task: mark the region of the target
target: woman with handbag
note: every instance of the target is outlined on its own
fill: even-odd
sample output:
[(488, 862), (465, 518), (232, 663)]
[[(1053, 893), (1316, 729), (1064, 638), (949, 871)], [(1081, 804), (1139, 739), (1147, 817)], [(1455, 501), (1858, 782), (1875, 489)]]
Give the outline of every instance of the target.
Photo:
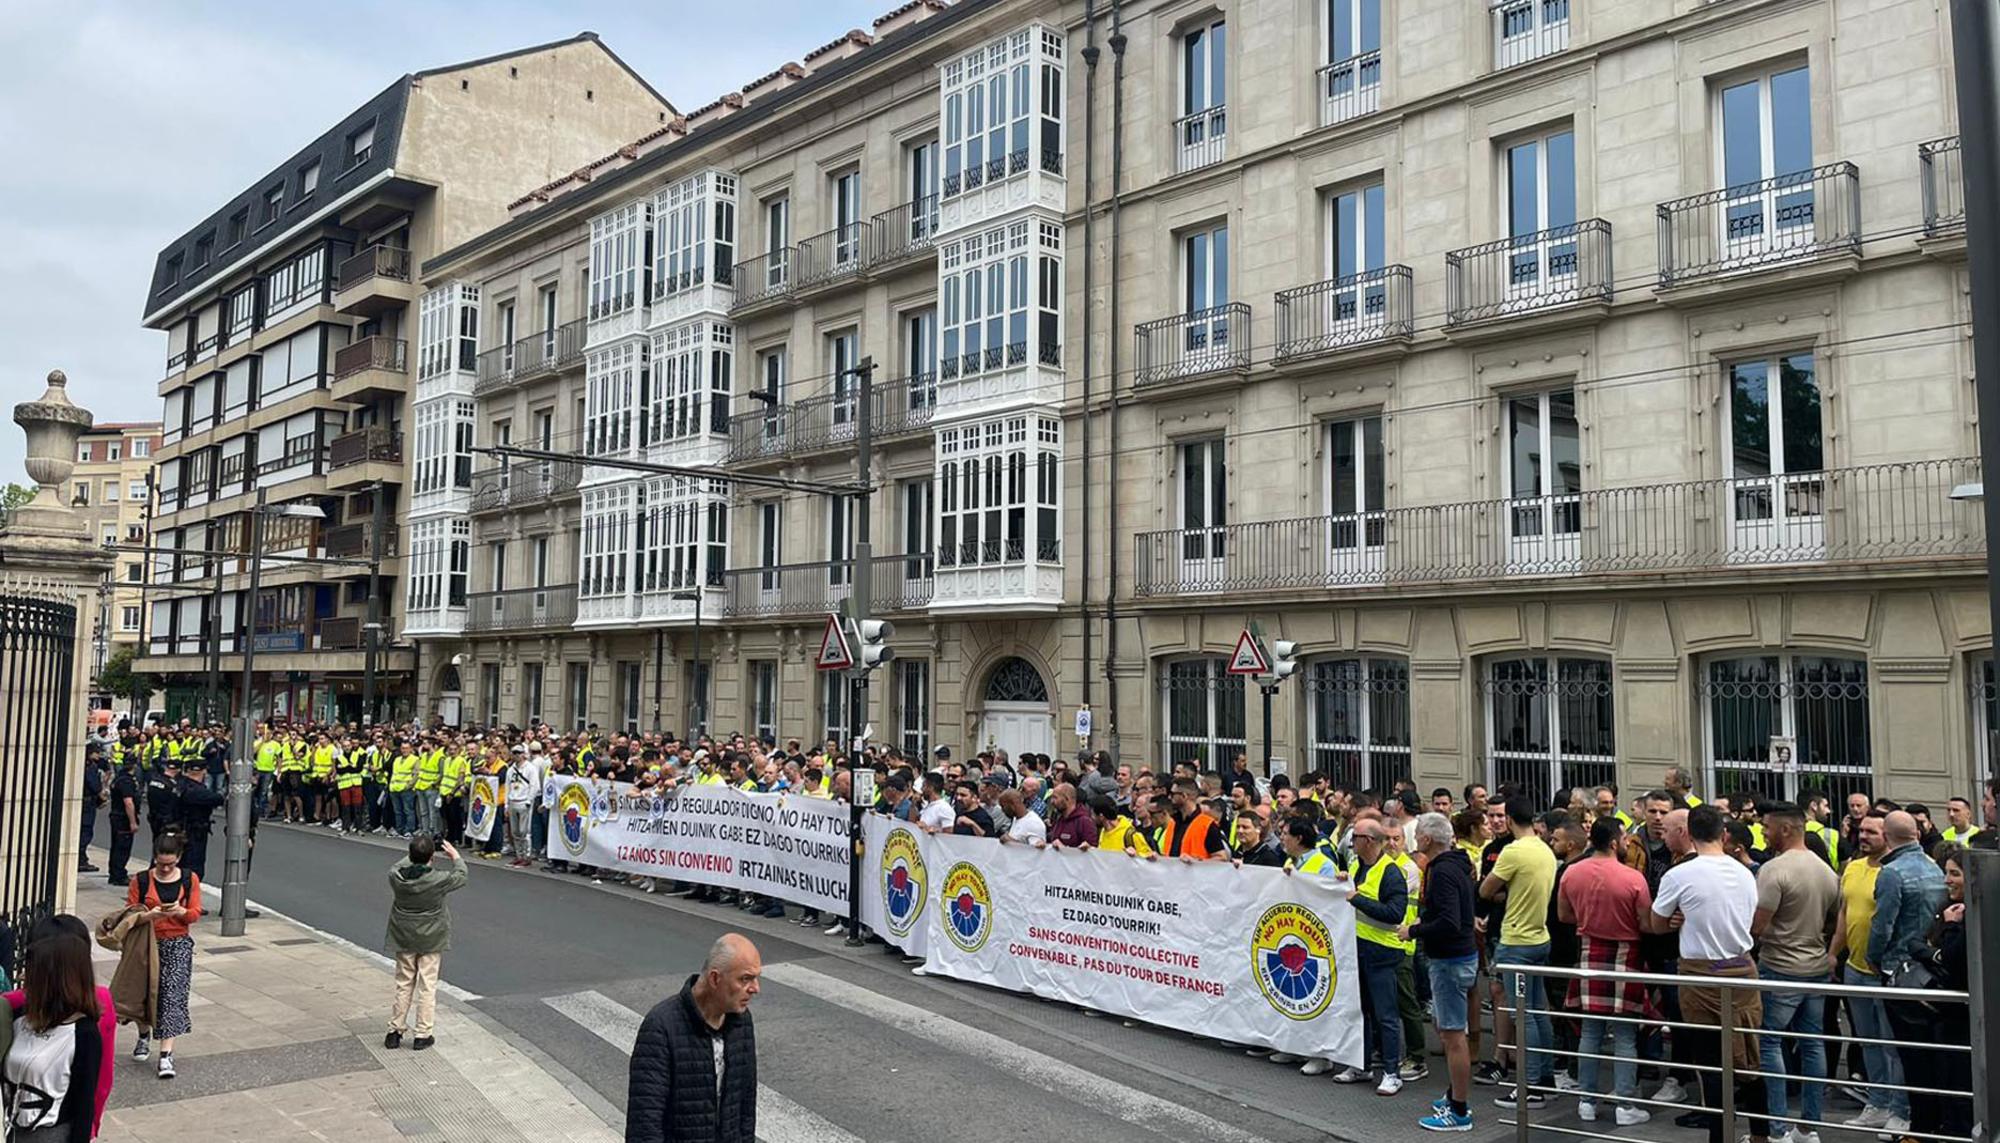
[[(1913, 1087), (1908, 1094), (1910, 1109), (1908, 1134), (1902, 1140), (1938, 1135), (1970, 1136), (1972, 1127), (1971, 1084), (1971, 1056), (1962, 1049), (1970, 1044), (1970, 1012), (1966, 1003), (1934, 1002), (1923, 998), (1924, 990), (1968, 990), (1963, 848), (1946, 842), (1936, 852), (1946, 891), (1945, 901), (1909, 960), (1886, 976), (1891, 988), (1910, 990), (1910, 997), (1887, 1000), (1887, 1009), (1898, 1039), (1904, 1077)], [(1933, 1094), (1916, 1088), (1965, 1093), (1956, 1095)]]
[[(176, 1076), (173, 1054), (174, 1039), (192, 1031), (188, 1003), (195, 947), (189, 929), (201, 914), (200, 878), (179, 866), (184, 839), (171, 831), (155, 838), (153, 865), (132, 879), (128, 892), (128, 905), (144, 907), (151, 918), (158, 954), (158, 1013), (152, 1035), (159, 1040), (158, 1078), (168, 1081)], [(142, 1031), (131, 1056), (141, 1063), (148, 1058), (150, 1045), (147, 1034)]]
[(0, 1088), (11, 1136), (17, 1143), (88, 1143), (94, 1133), (96, 1095), (103, 1061), (99, 995), (95, 983), (88, 943), (64, 933), (36, 941), (28, 949), (23, 1002), (18, 1014), (9, 1006), (12, 1035), (0, 1074)]

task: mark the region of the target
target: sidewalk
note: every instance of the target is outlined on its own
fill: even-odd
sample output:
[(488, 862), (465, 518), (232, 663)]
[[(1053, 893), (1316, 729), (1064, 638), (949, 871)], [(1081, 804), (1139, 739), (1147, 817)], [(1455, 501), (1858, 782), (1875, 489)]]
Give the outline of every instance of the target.
[[(440, 991), (436, 1046), (422, 1053), (382, 1048), (393, 987), (392, 973), (380, 964), (271, 914), (251, 920), (240, 939), (219, 936), (220, 887), (204, 894), (207, 913), (195, 926), (196, 954), (190, 1006), (194, 1032), (176, 1043), (177, 1079), (157, 1080), (156, 1057), (142, 1064), (129, 1059), (134, 1030), (120, 1027), (114, 1085), (100, 1138), (108, 1143), (183, 1143), (187, 1140), (339, 1140), (354, 1143), (539, 1143), (546, 1140), (613, 1143), (623, 1135), (614, 1109), (467, 1004)], [(124, 904), (123, 893), (96, 875), (84, 875), (76, 910), (87, 923)], [(107, 984), (118, 954), (93, 946), (101, 982)]]

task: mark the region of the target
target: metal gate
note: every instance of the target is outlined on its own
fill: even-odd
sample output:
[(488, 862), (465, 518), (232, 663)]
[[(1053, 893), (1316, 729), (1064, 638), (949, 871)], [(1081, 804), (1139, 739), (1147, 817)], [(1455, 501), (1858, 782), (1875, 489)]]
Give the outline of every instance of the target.
[(17, 980), (25, 957), (25, 937), (34, 924), (53, 913), (57, 902), (64, 789), (72, 714), (72, 687), (78, 620), (76, 604), (18, 594), (0, 593), (0, 748), (6, 753), (0, 774), (0, 920), (0, 961)]

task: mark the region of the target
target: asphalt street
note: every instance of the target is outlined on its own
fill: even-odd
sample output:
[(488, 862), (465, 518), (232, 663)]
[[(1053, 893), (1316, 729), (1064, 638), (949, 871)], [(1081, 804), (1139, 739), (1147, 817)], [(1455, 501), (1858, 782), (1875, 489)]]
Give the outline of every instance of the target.
[[(452, 897), (453, 941), (441, 978), (478, 1009), (623, 1113), (630, 1044), (645, 1011), (680, 987), (721, 933), (740, 930), (757, 942), (766, 966), (764, 990), (754, 1004), (759, 1043), (760, 1135), (770, 1143), (872, 1141), (1091, 1139), (1096, 1143), (1170, 1139), (1265, 1143), (1335, 1138), (1379, 1143), (1430, 1137), (1414, 1125), (1442, 1086), (1442, 1059), (1434, 1061), (1438, 1078), (1413, 1084), (1393, 1101), (1253, 1058), (1228, 1045), (994, 989), (913, 975), (899, 956), (875, 944), (852, 950), (824, 931), (569, 876), (515, 870), (470, 858), (471, 884)], [(250, 895), (253, 902), (368, 951), (381, 949), (390, 895), (385, 877), (402, 847), (381, 838), (349, 839), (315, 828), (264, 825), (259, 830)], [(1482, 1097), (1473, 1140), (1512, 1139), (1515, 1132)], [(1656, 1123), (1640, 1133), (1658, 1140), (1683, 1134)], [(220, 882), (222, 845), (218, 835), (209, 861)], [(1575, 1128), (1573, 1110), (1551, 1120)]]

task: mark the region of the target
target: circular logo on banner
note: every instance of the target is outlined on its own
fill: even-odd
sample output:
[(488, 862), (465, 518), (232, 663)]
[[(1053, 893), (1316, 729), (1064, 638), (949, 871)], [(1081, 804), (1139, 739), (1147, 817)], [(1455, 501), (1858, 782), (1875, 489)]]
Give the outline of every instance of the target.
[(487, 828), (487, 820), (493, 809), (492, 805), (486, 796), (486, 788), (483, 783), (474, 782), (468, 813), (468, 825), (470, 830), (476, 832), (485, 832)]
[(1266, 1000), (1275, 1010), (1293, 1020), (1311, 1020), (1325, 1011), (1333, 996), (1336, 971), (1329, 930), (1319, 917), (1304, 906), (1287, 902), (1274, 905), (1258, 919), (1251, 936), (1252, 971)]
[(891, 933), (899, 937), (907, 936), (921, 913), (927, 889), (927, 872), (915, 837), (907, 828), (897, 827), (888, 834), (883, 850), (881, 873), (883, 880), (885, 921)]
[(990, 934), (992, 926), (992, 902), (986, 881), (977, 867), (966, 861), (952, 865), (943, 878), (940, 900), (947, 919), (946, 933), (953, 944), (968, 953), (976, 952), (984, 945)]
[(584, 853), (586, 837), (591, 810), (589, 793), (583, 786), (574, 784), (563, 787), (557, 801), (557, 827), (559, 836), (566, 850), (573, 856), (580, 856)]

